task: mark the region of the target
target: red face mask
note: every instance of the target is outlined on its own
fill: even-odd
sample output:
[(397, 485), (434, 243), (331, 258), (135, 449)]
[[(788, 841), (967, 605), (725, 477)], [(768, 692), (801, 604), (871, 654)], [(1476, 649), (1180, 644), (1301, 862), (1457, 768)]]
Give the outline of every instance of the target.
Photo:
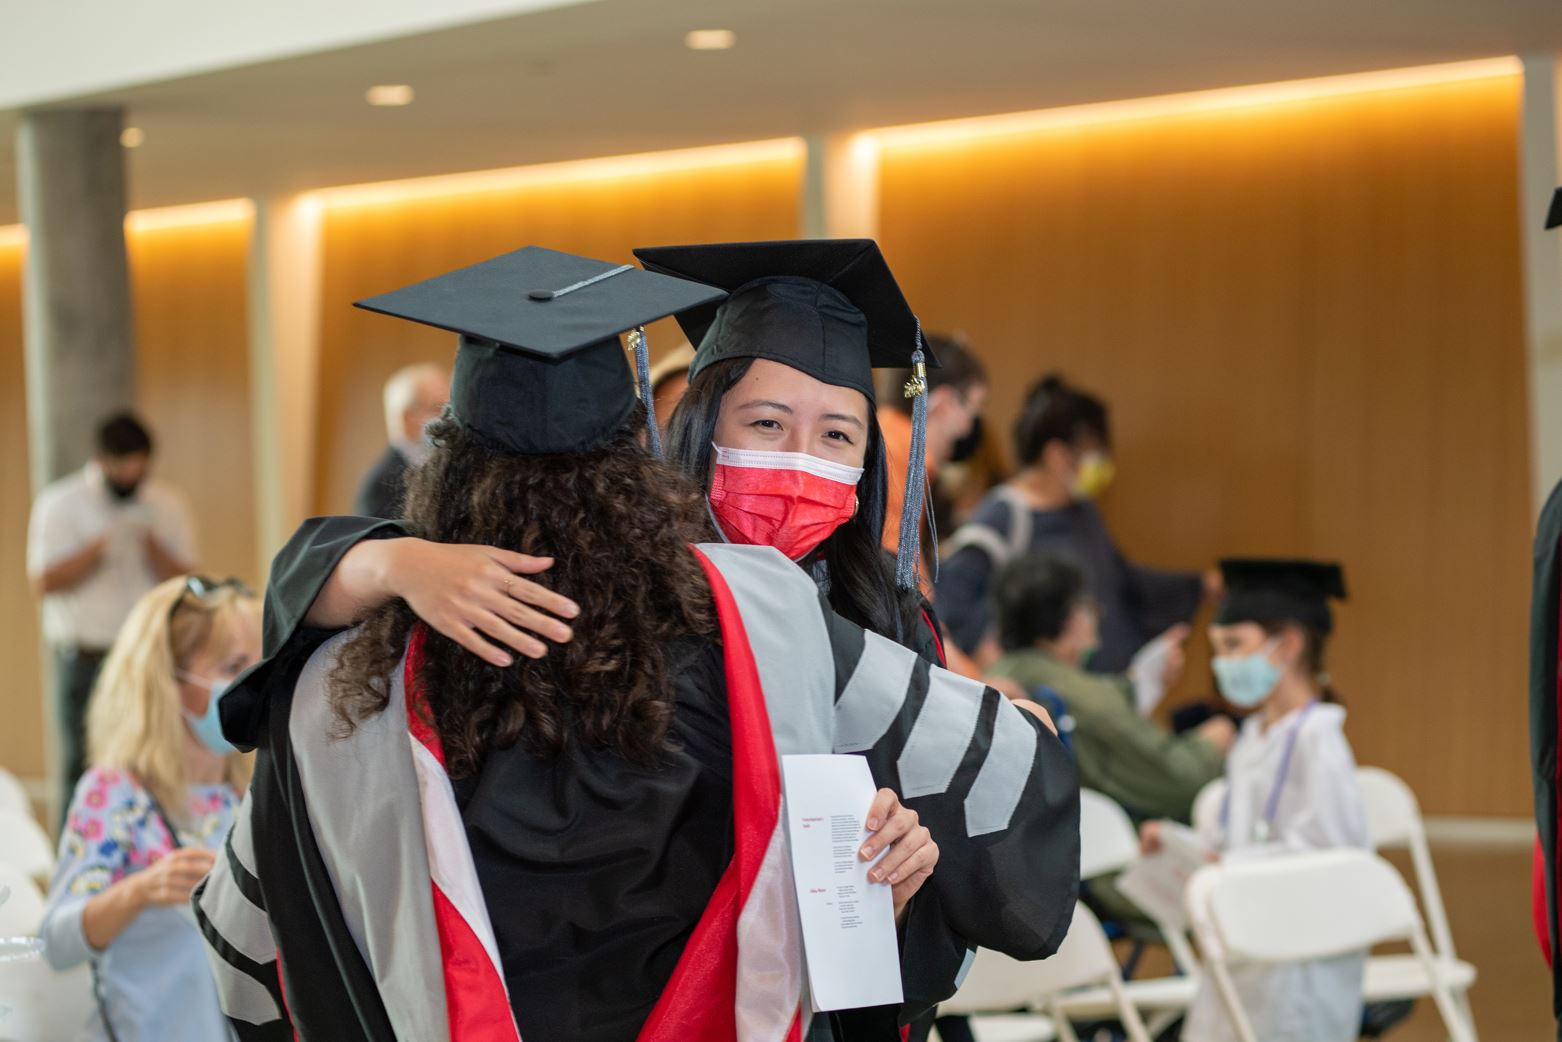
[(810, 553), (856, 513), (858, 484), (864, 470), (801, 453), (740, 450), (715, 446), (716, 463), (709, 500), (713, 515), (729, 542), (772, 546), (794, 561)]

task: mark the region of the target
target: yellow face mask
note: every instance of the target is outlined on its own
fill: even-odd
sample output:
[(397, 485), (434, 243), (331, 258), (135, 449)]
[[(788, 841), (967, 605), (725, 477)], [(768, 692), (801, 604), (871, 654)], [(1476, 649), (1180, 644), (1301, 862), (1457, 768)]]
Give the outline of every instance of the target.
[(1072, 491), (1077, 499), (1094, 499), (1101, 495), (1111, 484), (1115, 476), (1115, 466), (1110, 456), (1102, 451), (1085, 453), (1081, 458), (1078, 473), (1073, 484)]

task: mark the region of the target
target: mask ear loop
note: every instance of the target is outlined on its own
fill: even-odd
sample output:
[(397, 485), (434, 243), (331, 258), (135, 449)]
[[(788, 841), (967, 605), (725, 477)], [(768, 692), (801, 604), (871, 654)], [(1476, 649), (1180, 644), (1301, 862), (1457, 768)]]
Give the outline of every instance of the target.
[(896, 564), (896, 585), (903, 590), (914, 590), (918, 588), (917, 577), (925, 486), (925, 448), (927, 413), (927, 386), (924, 347), (920, 320), (916, 319), (915, 347), (912, 355), (913, 377), (904, 387), (904, 395), (913, 400), (911, 437)]
[(644, 327), (638, 327), (629, 333), (630, 344), (634, 352), (638, 384), (642, 403), (645, 413), (649, 446), (652, 454), (658, 459), (663, 458), (663, 450), (658, 426), (656, 420), (649, 370), (648, 340)]

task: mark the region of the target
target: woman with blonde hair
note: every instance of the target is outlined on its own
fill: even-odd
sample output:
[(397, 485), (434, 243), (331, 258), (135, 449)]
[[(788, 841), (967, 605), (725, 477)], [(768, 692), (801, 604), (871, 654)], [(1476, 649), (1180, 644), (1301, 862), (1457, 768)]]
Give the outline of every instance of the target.
[(97, 683), (87, 715), (89, 769), (78, 784), (67, 816), (41, 933), (50, 963), (58, 970), (91, 961), (96, 1003), (85, 1015), (80, 1039), (109, 1042), (216, 1042), (233, 1037), (219, 1007), (202, 939), (189, 905), (192, 889), (213, 865), (250, 778), (251, 761), (223, 739), (216, 709), (224, 689), (259, 657), (260, 646), (259, 603), (242, 583), (189, 576), (164, 581), (140, 600), (120, 632)]

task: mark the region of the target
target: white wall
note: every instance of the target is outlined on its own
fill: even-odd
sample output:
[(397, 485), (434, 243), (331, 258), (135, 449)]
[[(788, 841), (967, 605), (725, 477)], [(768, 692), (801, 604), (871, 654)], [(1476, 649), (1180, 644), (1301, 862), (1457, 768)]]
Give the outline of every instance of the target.
[(117, 88), (547, 9), (592, 1), (586, 0), (269, 0), (263, 3), (214, 3), (209, 0), (0, 0), (0, 34), (5, 57), (0, 62), (0, 110), (44, 103)]

